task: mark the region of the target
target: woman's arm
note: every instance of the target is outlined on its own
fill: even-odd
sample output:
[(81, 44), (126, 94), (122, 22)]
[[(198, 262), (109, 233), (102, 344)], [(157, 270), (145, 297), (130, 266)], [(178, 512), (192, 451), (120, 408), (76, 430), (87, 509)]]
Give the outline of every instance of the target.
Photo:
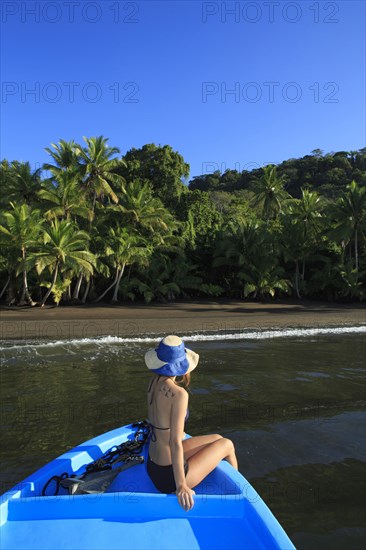
[(172, 464), (178, 498), (181, 505), (187, 510), (193, 507), (193, 499), (192, 495), (194, 492), (187, 486), (184, 471), (184, 455), (182, 441), (184, 434), (184, 424), (188, 401), (188, 394), (184, 390), (177, 393), (177, 394), (173, 400), (171, 412), (171, 431), (170, 446), (172, 458)]

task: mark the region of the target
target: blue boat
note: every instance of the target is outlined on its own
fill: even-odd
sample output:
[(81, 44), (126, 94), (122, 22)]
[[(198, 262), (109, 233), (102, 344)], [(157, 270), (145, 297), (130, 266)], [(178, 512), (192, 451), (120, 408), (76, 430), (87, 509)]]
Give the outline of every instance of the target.
[[(80, 480), (86, 471), (86, 467), (121, 445), (134, 439), (137, 424), (130, 424), (100, 435), (68, 451), (51, 462), (2, 495), (0, 536), (2, 550), (19, 549), (49, 550), (54, 549), (86, 550), (137, 549), (183, 549), (197, 549), (248, 550), (273, 549), (290, 550), (295, 548), (284, 530), (259, 495), (245, 478), (224, 460), (195, 488), (194, 507), (187, 512), (179, 505), (176, 495), (159, 493), (148, 476), (146, 469), (148, 442), (142, 448), (140, 462), (122, 471), (114, 472), (114, 478), (103, 492), (70, 493), (70, 487), (58, 483), (56, 495), (51, 486), (64, 472), (70, 474), (69, 481)], [(75, 482), (74, 487), (84, 487), (82, 480), (78, 486)]]

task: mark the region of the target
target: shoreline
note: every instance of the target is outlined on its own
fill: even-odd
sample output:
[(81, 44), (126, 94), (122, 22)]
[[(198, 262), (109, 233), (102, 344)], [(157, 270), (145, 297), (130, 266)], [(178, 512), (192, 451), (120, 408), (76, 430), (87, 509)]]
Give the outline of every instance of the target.
[(237, 300), (179, 302), (149, 305), (141, 303), (132, 303), (120, 305), (111, 305), (105, 304), (77, 306), (50, 306), (32, 308), (28, 307), (21, 308), (0, 306), (0, 339), (5, 341), (34, 339), (45, 340), (100, 337), (105, 336), (135, 337), (150, 334), (163, 335), (175, 333), (179, 335), (196, 333), (259, 330), (271, 330), (289, 328), (309, 328), (355, 326), (366, 324), (366, 310), (364, 304), (344, 304), (309, 301), (298, 302), (278, 301), (266, 303), (244, 302)]

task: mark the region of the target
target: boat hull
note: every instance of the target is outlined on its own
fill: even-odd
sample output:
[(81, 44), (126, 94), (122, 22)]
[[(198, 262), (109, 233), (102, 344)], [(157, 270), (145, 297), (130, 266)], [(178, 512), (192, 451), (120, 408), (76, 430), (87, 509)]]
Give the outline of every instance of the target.
[[(155, 488), (146, 471), (146, 461), (120, 473), (104, 493), (68, 495), (66, 489), (61, 488), (60, 494), (53, 496), (41, 496), (44, 485), (54, 475), (59, 475), (64, 472), (80, 474), (85, 470), (85, 465), (100, 457), (112, 447), (132, 438), (134, 430), (130, 424), (87, 441), (57, 458), (27, 478), (1, 497), (1, 550), (20, 549), (50, 550), (55, 549), (85, 550), (134, 549), (251, 549), (276, 549), (289, 550), (295, 548), (283, 529), (259, 495), (245, 478), (224, 460), (195, 488), (194, 507), (187, 513), (179, 504), (175, 494), (162, 494)], [(144, 445), (143, 454), (146, 460), (148, 445)]]

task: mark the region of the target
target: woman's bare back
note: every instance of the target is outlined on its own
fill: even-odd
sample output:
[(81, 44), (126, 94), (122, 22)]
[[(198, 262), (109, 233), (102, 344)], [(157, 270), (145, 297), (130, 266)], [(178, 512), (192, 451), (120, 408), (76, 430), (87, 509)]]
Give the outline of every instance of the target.
[(155, 377), (150, 382), (147, 397), (148, 420), (156, 428), (153, 428), (155, 437), (151, 440), (149, 451), (151, 458), (154, 462), (160, 465), (168, 465), (172, 464), (170, 445), (170, 427), (171, 411), (174, 399), (181, 392), (185, 392), (185, 390), (177, 385), (169, 378), (159, 378)]

